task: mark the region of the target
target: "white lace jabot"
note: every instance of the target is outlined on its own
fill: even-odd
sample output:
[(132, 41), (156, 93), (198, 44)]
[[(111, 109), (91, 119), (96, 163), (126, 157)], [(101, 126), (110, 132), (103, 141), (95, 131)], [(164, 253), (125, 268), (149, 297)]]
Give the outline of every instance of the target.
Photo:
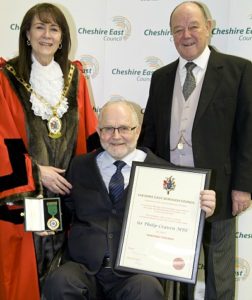
[[(37, 97), (36, 98), (36, 94), (43, 97), (42, 98), (52, 106), (54, 106), (59, 103), (62, 99), (62, 93), (64, 86), (63, 74), (61, 69), (58, 63), (53, 60), (49, 65), (45, 66), (41, 65), (32, 55), (32, 65), (30, 77), (30, 82), (31, 86), (35, 93), (31, 93), (30, 101), (32, 104), (32, 109), (35, 115), (40, 117), (44, 120), (49, 120), (53, 114), (52, 109)], [(65, 96), (63, 100), (60, 104), (57, 109), (57, 115), (60, 119), (68, 109), (68, 101)]]

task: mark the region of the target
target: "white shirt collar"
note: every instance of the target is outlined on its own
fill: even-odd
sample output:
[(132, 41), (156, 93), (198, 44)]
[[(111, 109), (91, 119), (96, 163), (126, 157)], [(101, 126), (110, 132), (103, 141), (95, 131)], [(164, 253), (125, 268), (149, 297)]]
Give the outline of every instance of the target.
[[(147, 154), (143, 151), (138, 149), (135, 149), (134, 151), (130, 153), (122, 159), (120, 160), (124, 161), (130, 168), (132, 165), (132, 161), (144, 161), (146, 157)], [(106, 151), (104, 151), (98, 155), (97, 160), (99, 160), (100, 166), (104, 169), (111, 166), (116, 160)]]
[[(209, 58), (211, 52), (208, 46), (204, 48), (204, 50), (200, 56), (193, 60), (194, 63), (203, 70), (206, 69), (206, 68)], [(180, 55), (179, 60), (179, 71), (181, 71), (184, 67), (185, 65), (188, 61), (183, 58)]]

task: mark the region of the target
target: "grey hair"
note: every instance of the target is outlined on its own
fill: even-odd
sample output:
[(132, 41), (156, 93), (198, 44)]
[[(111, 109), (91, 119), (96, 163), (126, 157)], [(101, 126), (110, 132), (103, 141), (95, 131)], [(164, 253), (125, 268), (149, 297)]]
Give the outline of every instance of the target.
[(105, 103), (103, 107), (102, 107), (98, 117), (99, 125), (102, 122), (103, 114), (104, 109), (110, 106), (110, 105), (117, 104), (123, 104), (129, 107), (132, 113), (132, 119), (136, 126), (138, 127), (140, 125), (140, 121), (133, 102), (127, 100), (117, 99), (115, 100), (111, 100)]
[(173, 15), (177, 8), (184, 4), (194, 4), (199, 7), (206, 22), (209, 20), (207, 19), (209, 19), (207, 10), (204, 4), (200, 2), (196, 1), (185, 1), (181, 3), (174, 8), (170, 16), (170, 29), (171, 27), (171, 22)]

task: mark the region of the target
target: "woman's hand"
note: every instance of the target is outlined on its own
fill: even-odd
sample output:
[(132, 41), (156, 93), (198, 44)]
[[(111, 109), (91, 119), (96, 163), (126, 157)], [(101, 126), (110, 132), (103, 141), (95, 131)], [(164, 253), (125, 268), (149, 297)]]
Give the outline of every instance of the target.
[(55, 232), (53, 231), (35, 231), (37, 232), (33, 232), (37, 235), (43, 237), (51, 235), (55, 235)]
[(216, 198), (215, 191), (211, 190), (202, 190), (200, 194), (201, 205), (201, 209), (205, 211), (206, 215), (206, 218), (211, 217), (209, 216), (213, 215), (216, 205)]
[(64, 195), (69, 194), (72, 187), (72, 186), (61, 174), (65, 174), (65, 170), (49, 166), (43, 166), (39, 165), (41, 176), (42, 183), (47, 189), (56, 194)]

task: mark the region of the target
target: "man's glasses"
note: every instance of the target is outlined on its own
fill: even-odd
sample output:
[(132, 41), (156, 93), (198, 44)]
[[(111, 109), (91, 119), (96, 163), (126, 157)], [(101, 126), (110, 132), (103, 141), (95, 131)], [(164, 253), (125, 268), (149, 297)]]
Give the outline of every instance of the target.
[(135, 127), (122, 126), (118, 127), (117, 128), (108, 126), (109, 127), (106, 127), (100, 128), (101, 133), (104, 134), (109, 135), (113, 135), (115, 132), (115, 130), (118, 130), (118, 133), (121, 135), (126, 135), (130, 133), (135, 129), (136, 129), (136, 125)]

